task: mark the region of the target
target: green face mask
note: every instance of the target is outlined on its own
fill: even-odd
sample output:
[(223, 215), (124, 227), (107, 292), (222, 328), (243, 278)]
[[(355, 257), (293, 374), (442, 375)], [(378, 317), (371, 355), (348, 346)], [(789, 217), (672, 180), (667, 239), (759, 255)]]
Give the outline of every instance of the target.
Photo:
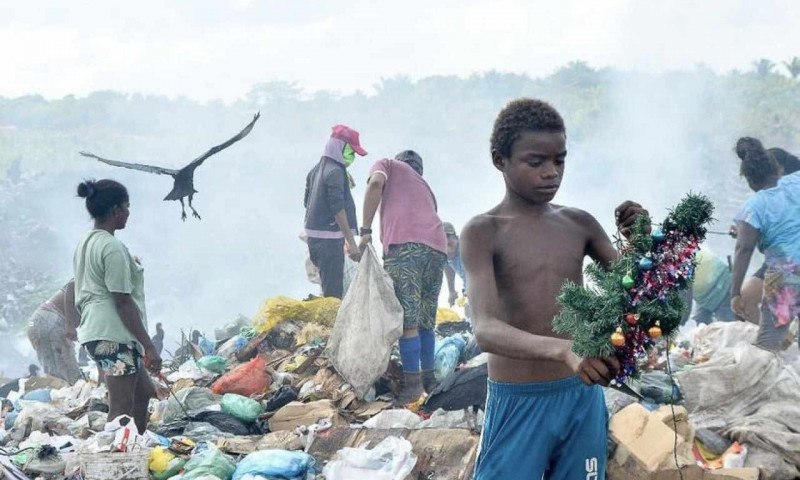
[(348, 167), (354, 162), (355, 158), (355, 152), (349, 144), (345, 144), (342, 154), (345, 166)]

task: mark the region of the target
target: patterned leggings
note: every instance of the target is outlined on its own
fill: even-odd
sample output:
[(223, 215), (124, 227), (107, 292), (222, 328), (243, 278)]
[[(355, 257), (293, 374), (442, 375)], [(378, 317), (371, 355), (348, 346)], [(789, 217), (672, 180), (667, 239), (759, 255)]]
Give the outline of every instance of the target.
[(396, 295), (404, 310), (404, 329), (434, 329), (438, 299), (442, 285), (444, 268), (447, 261), (446, 255), (425, 245), (417, 243), (406, 243), (398, 245), (391, 245), (384, 260), (384, 267), (393, 281)]

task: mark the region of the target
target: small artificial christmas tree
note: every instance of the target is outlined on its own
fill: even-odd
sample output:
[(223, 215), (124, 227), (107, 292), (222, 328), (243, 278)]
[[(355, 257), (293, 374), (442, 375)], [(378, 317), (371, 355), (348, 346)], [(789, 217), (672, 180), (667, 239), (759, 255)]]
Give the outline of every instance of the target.
[[(659, 337), (671, 338), (677, 331), (686, 305), (680, 296), (679, 291), (690, 287), (694, 272), (694, 257), (706, 233), (705, 225), (712, 220), (713, 206), (705, 196), (689, 194), (668, 215), (662, 225), (649, 234), (651, 219), (645, 215), (638, 216), (632, 228), (632, 233), (626, 244), (620, 248), (620, 258), (611, 264), (608, 270), (596, 263), (587, 266), (585, 273), (592, 286), (584, 287), (567, 280), (557, 298), (563, 309), (553, 322), (554, 331), (571, 334), (573, 341), (572, 350), (581, 357), (598, 357), (616, 355), (622, 367), (616, 380), (623, 383), (626, 378), (639, 376), (637, 363), (647, 357), (647, 351)], [(623, 245), (622, 238), (617, 237), (618, 247)]]

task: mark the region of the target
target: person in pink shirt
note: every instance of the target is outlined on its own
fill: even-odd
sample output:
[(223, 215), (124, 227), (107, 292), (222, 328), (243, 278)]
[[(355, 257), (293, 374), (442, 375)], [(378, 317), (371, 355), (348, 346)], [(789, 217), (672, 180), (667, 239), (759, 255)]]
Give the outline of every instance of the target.
[(399, 346), (404, 375), (403, 386), (396, 400), (397, 405), (417, 400), (423, 391), (431, 392), (436, 385), (433, 371), (435, 340), (434, 331), (436, 310), (446, 262), (447, 242), (442, 222), (438, 215), (436, 199), (429, 185), (424, 179), (422, 158), (415, 151), (407, 150), (400, 153), (393, 159), (384, 159), (377, 162), (371, 168), (363, 209), (363, 226), (360, 232), (362, 248), (371, 241), (371, 224), (380, 205), (380, 218), (381, 240), (384, 246), (384, 268), (393, 280), (396, 295), (404, 310), (404, 331)]

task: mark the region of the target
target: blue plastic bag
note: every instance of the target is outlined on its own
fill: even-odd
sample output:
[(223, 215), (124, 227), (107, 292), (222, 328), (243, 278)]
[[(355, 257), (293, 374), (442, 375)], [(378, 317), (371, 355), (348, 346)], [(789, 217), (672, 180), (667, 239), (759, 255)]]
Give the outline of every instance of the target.
[(308, 454), (298, 451), (274, 450), (263, 450), (254, 452), (246, 456), (238, 465), (233, 475), (233, 480), (239, 480), (244, 476), (249, 474), (269, 478), (273, 477), (291, 480), (303, 480), (308, 472), (314, 473), (315, 459)]
[(11, 429), (14, 425), (15, 421), (19, 414), (19, 411), (11, 411), (6, 414), (4, 418), (4, 427), (7, 431)]
[(437, 381), (441, 381), (454, 371), (466, 346), (464, 339), (458, 335), (454, 335), (444, 339), (436, 345), (434, 367), (435, 376)]
[(199, 342), (199, 347), (202, 353), (206, 356), (214, 354), (216, 349), (216, 343), (204, 337), (202, 337)]
[(35, 401), (45, 403), (51, 403), (51, 398), (50, 389), (39, 389), (28, 392), (21, 398), (24, 400), (31, 401)]

